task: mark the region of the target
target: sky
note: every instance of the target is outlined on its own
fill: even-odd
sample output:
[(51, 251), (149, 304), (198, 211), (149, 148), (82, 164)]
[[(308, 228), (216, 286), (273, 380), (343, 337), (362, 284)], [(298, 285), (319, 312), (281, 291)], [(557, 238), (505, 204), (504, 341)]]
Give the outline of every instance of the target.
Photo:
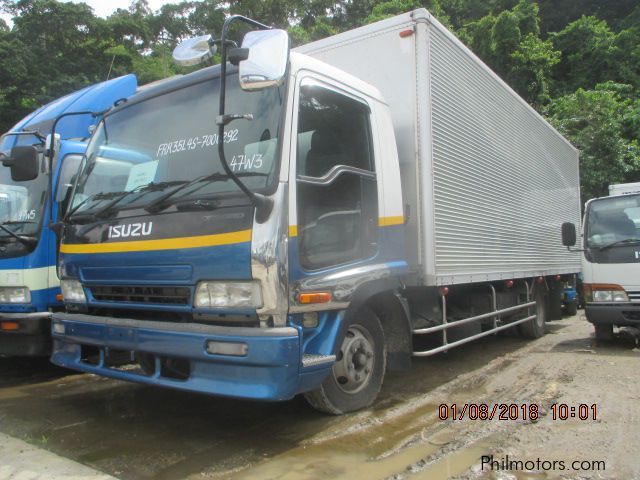
[[(108, 16), (118, 8), (127, 9), (132, 2), (131, 0), (59, 0), (62, 1), (71, 1), (74, 3), (85, 3), (92, 7), (95, 15), (103, 18)], [(178, 3), (180, 0), (148, 0), (151, 10), (155, 11), (161, 8), (162, 5), (169, 3)], [(0, 18), (4, 19), (11, 27), (11, 15), (1, 14)]]

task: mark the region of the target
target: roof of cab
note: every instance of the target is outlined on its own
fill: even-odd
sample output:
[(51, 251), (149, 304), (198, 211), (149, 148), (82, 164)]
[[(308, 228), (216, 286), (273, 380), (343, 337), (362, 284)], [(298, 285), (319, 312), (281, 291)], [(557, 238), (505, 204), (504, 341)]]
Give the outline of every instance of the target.
[[(220, 76), (221, 65), (213, 65), (182, 76), (171, 78), (140, 90), (114, 111), (136, 104), (151, 98), (178, 90), (216, 78)], [(347, 85), (378, 101), (385, 103), (378, 89), (367, 83), (335, 67), (310, 57), (292, 51), (290, 55), (291, 71), (295, 73), (303, 69), (317, 72), (338, 80)], [(227, 65), (227, 75), (238, 73), (238, 68), (232, 65)]]
[[(122, 98), (127, 98), (137, 90), (137, 80), (135, 74), (130, 74), (90, 86), (60, 98), (40, 108), (28, 115), (13, 127), (11, 131), (28, 130), (30, 126), (41, 124), (53, 120), (62, 114), (71, 112), (88, 111), (101, 112), (112, 106), (115, 101)], [(94, 123), (94, 119), (84, 119), (84, 121), (76, 122), (65, 122), (64, 136), (69, 138), (86, 136), (86, 130), (87, 124)]]

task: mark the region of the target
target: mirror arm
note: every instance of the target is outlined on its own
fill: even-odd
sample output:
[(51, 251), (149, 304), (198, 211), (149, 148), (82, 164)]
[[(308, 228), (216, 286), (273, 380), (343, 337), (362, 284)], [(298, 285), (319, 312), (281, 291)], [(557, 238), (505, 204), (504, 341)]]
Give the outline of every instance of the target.
[(10, 131), (3, 134), (0, 138), (7, 136), (13, 136), (32, 135), (36, 137), (43, 145), (46, 141), (46, 137), (42, 135), (39, 131), (35, 130), (25, 130), (23, 131)]
[(60, 222), (53, 222), (53, 205), (54, 201), (53, 182), (53, 160), (55, 156), (55, 135), (58, 122), (64, 118), (72, 116), (85, 115), (90, 115), (94, 118), (105, 114), (110, 108), (101, 112), (87, 111), (66, 112), (60, 115), (56, 118), (52, 126), (50, 137), (51, 138), (49, 148), (46, 150), (45, 155), (49, 165), (49, 177), (48, 181), (49, 193), (49, 227), (56, 235), (59, 241), (62, 226), (61, 226)]
[(224, 148), (224, 130), (226, 125), (234, 120), (242, 118), (249, 120), (253, 118), (243, 115), (225, 115), (226, 89), (226, 71), (228, 51), (228, 42), (227, 38), (231, 24), (236, 21), (240, 21), (260, 29), (270, 30), (273, 28), (241, 15), (234, 15), (227, 18), (223, 25), (221, 36), (219, 41), (221, 49), (221, 68), (220, 72), (221, 78), (219, 101), (219, 114), (216, 120), (218, 127), (219, 138), (218, 143), (218, 151), (221, 163), (225, 172), (239, 188), (249, 199), (256, 209), (256, 222), (263, 223), (268, 219), (273, 207), (273, 201), (269, 198), (251, 191), (235, 174), (228, 165), (225, 155)]

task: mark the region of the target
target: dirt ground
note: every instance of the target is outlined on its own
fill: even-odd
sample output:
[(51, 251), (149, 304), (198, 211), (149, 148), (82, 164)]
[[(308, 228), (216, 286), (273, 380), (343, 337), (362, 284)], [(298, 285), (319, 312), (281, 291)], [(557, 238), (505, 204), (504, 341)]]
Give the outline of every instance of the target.
[[(593, 339), (593, 329), (580, 315), (548, 324), (545, 337), (532, 342), (513, 337), (490, 337), (432, 358), (416, 359), (410, 371), (388, 377), (378, 402), (369, 410), (342, 417), (329, 417), (313, 411), (300, 399), (282, 403), (257, 403), (194, 395), (71, 373), (37, 360), (0, 359), (0, 431), (122, 479), (350, 479), (555, 479), (640, 479), (640, 422), (639, 349), (633, 336), (621, 335), (611, 343), (599, 344)], [(456, 420), (451, 419), (453, 403), (456, 410)]]

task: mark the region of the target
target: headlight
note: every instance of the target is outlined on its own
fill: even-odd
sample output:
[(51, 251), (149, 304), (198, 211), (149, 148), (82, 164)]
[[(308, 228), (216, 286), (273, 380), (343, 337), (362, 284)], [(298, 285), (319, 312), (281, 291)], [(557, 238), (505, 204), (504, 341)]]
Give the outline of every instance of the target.
[(86, 303), (86, 297), (83, 288), (81, 284), (78, 280), (61, 280), (60, 284), (64, 302), (73, 303)]
[(613, 284), (584, 284), (584, 291), (586, 302), (599, 302), (604, 303), (625, 302), (629, 302), (629, 298), (624, 290), (621, 286)]
[(260, 308), (262, 304), (261, 288), (258, 282), (222, 282), (204, 281), (197, 285), (194, 303), (195, 308)]
[(31, 300), (29, 288), (25, 287), (0, 287), (0, 303), (19, 303), (23, 304), (30, 303)]

